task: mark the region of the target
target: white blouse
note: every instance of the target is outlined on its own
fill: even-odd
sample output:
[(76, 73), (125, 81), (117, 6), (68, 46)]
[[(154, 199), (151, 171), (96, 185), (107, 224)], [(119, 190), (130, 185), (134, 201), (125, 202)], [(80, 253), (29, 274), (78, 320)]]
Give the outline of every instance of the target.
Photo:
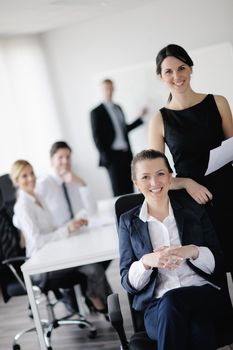
[(21, 230), (25, 238), (26, 246), (26, 255), (30, 257), (39, 249), (48, 242), (64, 238), (69, 235), (68, 226), (64, 226), (57, 229), (54, 225), (52, 216), (48, 208), (43, 200), (40, 196), (36, 195), (42, 207), (38, 204), (36, 202), (35, 198), (27, 193), (19, 189), (17, 201), (14, 207), (14, 213), (13, 222), (16, 227)]

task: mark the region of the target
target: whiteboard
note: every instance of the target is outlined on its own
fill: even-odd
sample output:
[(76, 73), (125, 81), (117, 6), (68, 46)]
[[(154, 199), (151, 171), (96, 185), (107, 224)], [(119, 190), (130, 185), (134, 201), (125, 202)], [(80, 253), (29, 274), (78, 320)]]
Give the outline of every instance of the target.
[[(145, 62), (124, 67), (110, 71), (102, 72), (95, 77), (93, 82), (95, 94), (93, 99), (97, 102), (101, 102), (101, 94), (100, 83), (103, 79), (108, 78), (113, 79), (115, 87), (114, 102), (118, 103), (122, 106), (128, 122), (133, 121), (140, 111), (145, 105), (149, 107), (148, 120), (154, 115), (157, 110), (166, 104), (169, 93), (163, 82), (159, 78), (156, 74), (156, 66), (155, 61)], [(231, 44), (226, 42), (189, 51), (188, 52), (193, 60), (194, 64), (191, 84), (194, 90), (198, 92), (218, 94), (223, 95), (227, 98), (232, 110), (233, 110), (233, 48)], [(132, 131), (129, 135), (133, 152), (134, 154), (148, 147), (147, 133), (148, 135), (148, 123)], [(166, 148), (166, 153), (173, 167), (171, 156)]]

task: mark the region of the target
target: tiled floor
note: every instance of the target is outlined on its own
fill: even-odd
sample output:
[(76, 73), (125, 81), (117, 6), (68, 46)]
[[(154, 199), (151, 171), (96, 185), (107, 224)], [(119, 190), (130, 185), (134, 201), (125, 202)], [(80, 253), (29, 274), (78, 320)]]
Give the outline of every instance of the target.
[[(73, 350), (96, 350), (100, 349), (113, 350), (119, 350), (120, 348), (118, 339), (114, 331), (101, 315), (91, 315), (89, 318), (96, 326), (98, 330), (98, 335), (96, 339), (90, 340), (87, 335), (87, 331), (74, 326), (59, 327), (54, 332), (52, 338), (53, 350), (62, 350), (66, 349)], [(27, 296), (14, 298), (6, 304), (4, 304), (0, 296), (0, 350), (10, 350), (13, 337), (18, 331), (31, 325), (34, 323), (27, 317)], [(114, 291), (119, 293), (124, 318), (124, 322), (127, 334), (131, 334), (132, 329), (127, 299), (126, 295), (120, 285), (118, 266), (118, 261), (113, 261), (108, 271), (108, 277)], [(39, 350), (39, 346), (36, 333), (34, 332), (22, 338), (21, 345), (21, 350)], [(62, 304), (56, 306), (56, 314), (60, 316), (64, 315), (66, 312)], [(233, 285), (230, 280), (230, 290), (232, 299), (233, 301)], [(42, 312), (41, 313), (45, 315), (44, 307), (41, 305)], [(228, 346), (221, 349), (229, 350)]]
[[(120, 348), (117, 336), (108, 322), (107, 323), (102, 315), (92, 315), (87, 318), (96, 325), (98, 332), (97, 338), (92, 340), (88, 338), (88, 331), (80, 329), (76, 326), (66, 326), (55, 329), (52, 336), (52, 344), (54, 350), (61, 350), (65, 349), (74, 350), (93, 350), (97, 349), (116, 350)], [(26, 296), (12, 298), (7, 304), (4, 304), (0, 295), (0, 350), (7, 350), (11, 349), (12, 340), (15, 334), (20, 330), (33, 326), (33, 321), (27, 317), (27, 308), (28, 302)], [(110, 268), (108, 270), (108, 277), (114, 291), (115, 292), (119, 292), (124, 316), (126, 329), (129, 334), (131, 331), (131, 325), (127, 299), (125, 294), (120, 285), (118, 266), (118, 261), (113, 261)], [(36, 334), (37, 333), (33, 332), (24, 336), (20, 342), (21, 350), (39, 350), (39, 346)], [(57, 303), (55, 311), (59, 318), (67, 313), (62, 303)], [(46, 318), (45, 308), (42, 303), (40, 306), (42, 317)]]

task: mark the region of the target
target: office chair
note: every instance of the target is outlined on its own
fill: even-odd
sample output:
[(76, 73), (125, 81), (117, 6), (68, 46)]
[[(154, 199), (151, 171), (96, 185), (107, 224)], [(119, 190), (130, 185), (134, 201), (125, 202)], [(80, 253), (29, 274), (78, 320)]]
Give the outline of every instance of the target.
[[(121, 344), (121, 350), (145, 350), (143, 349), (151, 350), (157, 350), (156, 342), (149, 339), (145, 330), (144, 325), (143, 313), (133, 309), (132, 306), (133, 297), (128, 293), (128, 297), (132, 319), (134, 333), (131, 337), (129, 341), (126, 336), (123, 323), (123, 319), (120, 306), (118, 294), (111, 294), (108, 298), (108, 308), (110, 321), (112, 325), (118, 334)], [(121, 214), (143, 203), (144, 197), (142, 194), (129, 194), (118, 198), (115, 204), (115, 212), (116, 216), (117, 224), (118, 225)], [(233, 323), (231, 319), (227, 325), (220, 325), (216, 331), (217, 337), (217, 347), (222, 347), (228, 345), (230, 349), (233, 349), (233, 344), (231, 344), (233, 340)], [(224, 328), (219, 328), (222, 326)]]
[[(44, 331), (45, 342), (48, 350), (52, 350), (51, 341), (52, 330), (63, 325), (77, 325), (81, 328), (89, 328), (89, 338), (91, 339), (96, 337), (96, 328), (80, 314), (78, 319), (69, 319), (71, 315), (69, 315), (60, 319), (57, 319), (54, 312), (54, 307), (58, 301), (54, 302), (51, 299), (49, 292), (61, 286), (59, 279), (57, 282), (53, 280), (51, 285), (49, 279), (47, 284), (45, 282), (44, 289), (40, 290), (37, 286), (32, 286), (37, 296), (36, 300), (38, 305), (42, 301), (41, 294), (45, 295), (46, 301), (46, 307), (48, 315), (48, 320), (41, 320)], [(2, 292), (4, 302), (7, 303), (11, 297), (26, 295), (26, 288), (20, 272), (20, 265), (25, 261), (25, 257), (17, 257), (8, 259), (1, 262), (0, 269), (1, 276), (0, 285)], [(35, 327), (31, 327), (18, 332), (14, 338), (13, 344), (12, 346), (13, 350), (20, 350), (20, 346), (18, 343), (19, 338), (25, 334), (36, 330)], [(73, 281), (69, 280), (68, 282), (64, 282), (63, 287), (69, 288), (74, 285), (73, 283), (77, 284), (77, 280)]]
[[(25, 257), (16, 257), (2, 261), (1, 260), (0, 267), (0, 271), (1, 277), (0, 282), (0, 286), (4, 302), (6, 303), (13, 297), (26, 295), (26, 289), (20, 275), (20, 265), (25, 261)], [(35, 326), (33, 326), (22, 330), (15, 335), (12, 346), (12, 350), (20, 350), (20, 345), (16, 342), (25, 334), (36, 330)], [(47, 325), (46, 321), (43, 320), (42, 323), (43, 325)]]
[(4, 207), (11, 218), (13, 217), (13, 209), (16, 199), (16, 192), (12, 182), (8, 173), (4, 175), (0, 176), (0, 187), (2, 199), (1, 200), (1, 205)]
[[(2, 292), (4, 302), (7, 303), (11, 297), (17, 296), (26, 295), (26, 289), (20, 267), (26, 260), (23, 250), (19, 247), (18, 230), (13, 226), (10, 213), (13, 213), (13, 205), (15, 198), (15, 189), (12, 185), (9, 176), (5, 175), (0, 178), (0, 285)], [(54, 307), (56, 303), (52, 302), (49, 293), (51, 290), (55, 293), (61, 288), (73, 288), (77, 283), (77, 279), (69, 276), (69, 279), (59, 280), (49, 280), (48, 274), (44, 274), (40, 285), (41, 286), (41, 290), (35, 285), (34, 289), (37, 293), (37, 303), (39, 303), (41, 299), (41, 293), (45, 294), (46, 302), (46, 306), (49, 320), (41, 320), (44, 331), (44, 336), (46, 345), (48, 350), (52, 350), (51, 343), (51, 336), (53, 329), (59, 327), (57, 326), (72, 324), (77, 325), (81, 328), (89, 328), (89, 338), (95, 338), (97, 333), (95, 328), (92, 323), (88, 322), (83, 315), (78, 314), (78, 319), (69, 319), (71, 315), (61, 319), (56, 319), (54, 312)], [(33, 331), (36, 327), (31, 327), (20, 332), (14, 337), (13, 346), (12, 345), (13, 350), (19, 350), (20, 346), (18, 343), (19, 338), (26, 333)], [(83, 283), (85, 277), (80, 274), (80, 283)]]
[[(156, 350), (156, 342), (149, 339), (145, 330), (144, 326), (143, 313), (137, 311), (132, 308), (132, 297), (128, 292), (127, 294), (129, 302), (132, 321), (134, 333), (128, 342), (123, 325), (123, 319), (120, 306), (118, 294), (114, 293), (108, 297), (108, 307), (110, 322), (117, 332), (119, 336), (121, 343), (122, 350), (142, 350), (146, 349), (149, 350)], [(129, 194), (122, 196), (118, 198), (115, 204), (115, 212), (117, 224), (118, 225), (121, 214), (137, 206), (142, 204), (144, 200), (144, 196), (140, 193), (141, 194)]]

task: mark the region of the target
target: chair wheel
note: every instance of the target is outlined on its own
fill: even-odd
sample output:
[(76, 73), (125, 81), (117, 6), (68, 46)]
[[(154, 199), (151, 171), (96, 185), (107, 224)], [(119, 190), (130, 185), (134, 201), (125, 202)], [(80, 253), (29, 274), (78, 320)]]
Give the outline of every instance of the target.
[(20, 345), (16, 344), (13, 345), (13, 350), (20, 350)]
[(77, 326), (81, 329), (83, 329), (87, 326), (84, 324), (80, 324)]
[(48, 349), (46, 350), (52, 350), (52, 347), (50, 346), (46, 348)]
[(97, 335), (97, 331), (95, 330), (91, 331), (90, 331), (88, 336), (90, 340), (91, 339), (95, 339)]

